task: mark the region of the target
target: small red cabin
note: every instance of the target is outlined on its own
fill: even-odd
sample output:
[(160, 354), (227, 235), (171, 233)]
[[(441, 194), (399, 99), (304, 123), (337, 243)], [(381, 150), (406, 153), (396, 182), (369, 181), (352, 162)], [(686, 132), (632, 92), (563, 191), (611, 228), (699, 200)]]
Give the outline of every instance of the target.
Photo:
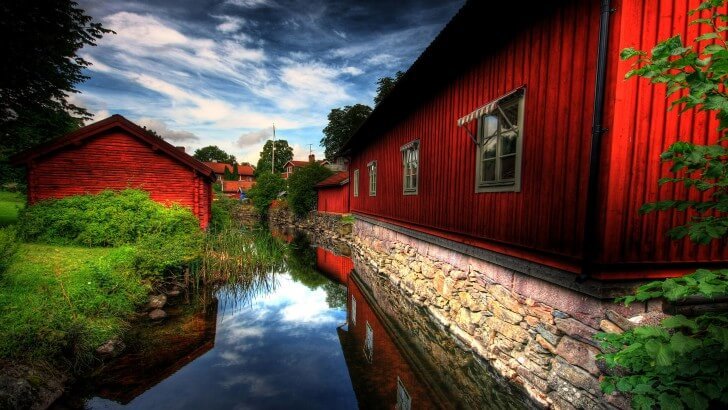
[[(399, 231), (454, 249), (469, 247), (520, 272), (533, 272), (544, 266), (563, 272), (603, 279), (634, 279), (683, 275), (698, 266), (715, 266), (728, 261), (728, 249), (723, 242), (701, 247), (686, 240), (673, 241), (665, 234), (671, 227), (686, 223), (685, 213), (668, 212), (639, 215), (643, 203), (683, 197), (683, 187), (658, 186), (659, 178), (670, 176), (668, 166), (660, 162), (660, 153), (678, 139), (704, 144), (718, 143), (718, 120), (707, 112), (668, 110), (665, 86), (655, 86), (643, 79), (624, 79), (633, 62), (619, 61), (620, 50), (630, 47), (648, 51), (659, 41), (680, 33), (686, 45), (702, 33), (700, 25), (690, 25), (688, 11), (702, 3), (698, 0), (655, 1), (613, 0), (603, 13), (597, 0), (502, 2), (470, 1), (465, 4), (347, 143), (342, 153), (351, 155), (351, 212), (369, 223), (396, 227)], [(600, 48), (600, 35), (606, 47)]]
[(82, 194), (94, 194), (108, 189), (121, 190), (128, 188), (142, 189), (149, 192), (152, 199), (161, 203), (177, 203), (192, 210), (204, 229), (208, 224), (211, 214), (213, 171), (201, 162), (118, 114), (110, 117), (24, 152), (13, 158), (13, 163), (25, 165), (27, 169), (28, 203), (33, 204), (42, 200)]
[(318, 191), (317, 210), (319, 212), (335, 213), (340, 214), (349, 213), (349, 176), (347, 171), (339, 171), (316, 185), (316, 190)]

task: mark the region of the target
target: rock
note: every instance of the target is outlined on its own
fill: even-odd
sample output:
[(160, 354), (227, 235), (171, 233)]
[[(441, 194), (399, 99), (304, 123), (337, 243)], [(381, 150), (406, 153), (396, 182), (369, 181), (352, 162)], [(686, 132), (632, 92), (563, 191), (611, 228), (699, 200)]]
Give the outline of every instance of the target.
[(498, 302), (494, 300), (489, 300), (488, 305), (489, 310), (493, 313), (493, 316), (506, 322), (513, 324), (518, 324), (523, 320), (523, 316), (522, 316), (507, 309), (502, 305)]
[(500, 334), (516, 342), (525, 344), (530, 338), (528, 332), (519, 326), (508, 323), (494, 317), (488, 317), (486, 320), (487, 325), (490, 330)]
[(578, 366), (596, 376), (600, 375), (600, 371), (596, 363), (596, 356), (601, 352), (596, 348), (588, 344), (578, 341), (568, 336), (563, 336), (559, 342), (556, 349), (558, 355), (565, 359), (570, 364)]
[(467, 273), (460, 270), (453, 270), (451, 271), (450, 272), (450, 277), (455, 280), (463, 280), (468, 278), (468, 274)]
[(613, 310), (607, 310), (606, 313), (607, 318), (623, 330), (628, 330), (633, 329), (636, 325), (630, 321), (625, 317)]
[(569, 315), (561, 311), (554, 309), (552, 314), (554, 318), (558, 318), (565, 319), (569, 317)]
[(556, 354), (556, 347), (550, 343), (539, 334), (540, 335), (536, 335), (536, 342), (542, 347), (546, 350), (553, 354)]
[(538, 303), (530, 306), (526, 309), (529, 314), (538, 318), (542, 322), (549, 324), (554, 324), (554, 317), (553, 315), (554, 309), (546, 305)]
[(523, 314), (523, 308), (519, 301), (515, 299), (509, 290), (500, 285), (493, 285), (488, 287), (488, 291), (490, 295), (506, 308), (511, 311), (519, 314)]
[(114, 338), (109, 340), (100, 346), (96, 349), (96, 353), (102, 356), (114, 356), (118, 354), (126, 348), (125, 344), (119, 338)]
[(599, 381), (592, 375), (578, 367), (573, 366), (560, 357), (556, 357), (551, 361), (552, 367), (551, 374), (549, 379), (554, 378), (557, 376), (569, 382), (571, 385), (595, 395), (601, 391), (600, 388)]
[(536, 328), (536, 332), (551, 344), (555, 346), (558, 344), (560, 337), (555, 334), (546, 328), (543, 324), (539, 324)]
[(598, 347), (598, 344), (592, 338), (596, 331), (596, 330), (572, 318), (562, 319), (556, 317), (555, 321), (557, 328), (562, 332), (578, 340)]
[(165, 305), (167, 300), (167, 296), (163, 295), (159, 295), (151, 296), (149, 298), (148, 307), (151, 309), (161, 309)]
[(164, 319), (167, 315), (165, 311), (161, 309), (153, 309), (149, 314), (149, 318), (153, 320)]
[(166, 294), (169, 297), (173, 297), (177, 296), (182, 292), (178, 289), (172, 289), (174, 290), (167, 291)]
[(605, 319), (600, 321), (600, 329), (608, 333), (615, 333), (620, 334), (624, 332), (624, 330), (611, 321)]
[(38, 367), (32, 367), (18, 363), (0, 360), (0, 409), (43, 409), (47, 408), (62, 395), (68, 376), (55, 369), (46, 366)]

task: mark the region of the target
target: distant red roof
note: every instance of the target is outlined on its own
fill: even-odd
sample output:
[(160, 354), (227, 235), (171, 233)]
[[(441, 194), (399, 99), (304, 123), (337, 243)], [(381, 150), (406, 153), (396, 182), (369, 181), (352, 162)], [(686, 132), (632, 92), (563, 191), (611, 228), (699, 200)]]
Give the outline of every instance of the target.
[(348, 171), (340, 171), (327, 178), (316, 185), (317, 188), (322, 187), (337, 186), (346, 185), (349, 181), (349, 176)]
[(157, 136), (120, 115), (116, 114), (105, 119), (86, 126), (60, 137), (20, 153), (11, 158), (13, 164), (23, 164), (72, 144), (77, 144), (86, 139), (101, 135), (105, 131), (117, 128), (125, 130), (133, 136), (144, 141), (149, 144), (156, 150), (162, 152), (180, 162), (189, 166), (201, 174), (214, 180), (213, 170), (208, 166)]
[(222, 181), (222, 191), (225, 193), (236, 192), (240, 189), (246, 192), (256, 184), (252, 181)]
[(238, 167), (238, 171), (239, 175), (244, 176), (253, 176), (255, 171), (253, 167), (251, 165), (247, 164), (239, 164)]
[[(215, 162), (204, 162), (204, 164), (211, 168), (216, 174), (225, 174), (225, 168), (228, 168), (230, 172), (234, 172), (233, 165), (229, 163)], [(254, 176), (254, 169), (251, 165), (247, 164), (238, 164), (238, 171), (239, 175), (244, 176)]]

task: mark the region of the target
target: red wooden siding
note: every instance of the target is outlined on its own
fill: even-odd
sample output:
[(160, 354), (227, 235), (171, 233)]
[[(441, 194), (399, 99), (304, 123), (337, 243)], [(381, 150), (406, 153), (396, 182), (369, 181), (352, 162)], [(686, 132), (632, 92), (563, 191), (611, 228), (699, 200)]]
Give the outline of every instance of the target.
[(349, 212), (349, 184), (341, 185), (322, 187), (318, 188), (317, 211), (342, 214)]
[[(412, 409), (427, 409), (438, 408), (430, 395), (429, 390), (417, 377), (412, 367), (403, 356), (379, 319), (366, 298), (354, 281), (350, 279), (348, 283), (347, 313), (348, 327), (343, 344), (347, 365), (360, 407), (365, 408), (395, 409), (397, 404), (397, 378), (401, 380), (411, 398)], [(364, 355), (367, 322), (373, 330), (373, 352), (370, 362)], [(356, 301), (356, 317), (352, 321), (351, 312), (352, 296)]]
[[(714, 144), (718, 140), (716, 117), (690, 111), (678, 115), (678, 110), (669, 111), (665, 87), (652, 85), (647, 80), (637, 79), (624, 80), (624, 75), (631, 67), (632, 62), (619, 62), (615, 57), (611, 72), (614, 86), (608, 100), (609, 131), (606, 135), (602, 185), (608, 187), (603, 194), (602, 218), (597, 225), (603, 227), (604, 242), (600, 261), (608, 263), (652, 262), (657, 264), (676, 261), (695, 262), (728, 261), (728, 250), (723, 243), (715, 243), (710, 246), (697, 246), (687, 241), (674, 241), (667, 239), (666, 232), (672, 227), (686, 222), (685, 214), (677, 212), (640, 215), (638, 210), (644, 203), (662, 199), (683, 198), (686, 190), (673, 184), (658, 187), (658, 179), (671, 175), (667, 164), (660, 164), (659, 156), (669, 145), (679, 139), (702, 144)], [(698, 16), (687, 16), (688, 11), (697, 7), (701, 0), (659, 2), (647, 0), (622, 0), (617, 2), (613, 34), (610, 46), (614, 55), (627, 46), (649, 51), (659, 41), (680, 32), (685, 44), (693, 44), (694, 38), (705, 32), (700, 26), (687, 24)]]
[[(680, 213), (638, 214), (639, 208), (646, 202), (684, 196), (684, 188), (671, 186), (658, 187), (658, 178), (670, 175), (666, 164), (660, 164), (659, 154), (678, 138), (699, 143), (717, 142), (716, 119), (703, 113), (687, 112), (679, 116), (676, 111), (668, 113), (664, 87), (656, 87), (643, 80), (623, 78), (631, 64), (619, 60), (620, 51), (627, 46), (650, 50), (658, 41), (680, 32), (688, 45), (700, 33), (700, 26), (690, 25), (687, 11), (698, 6), (700, 0), (679, 0), (664, 2), (649, 0), (614, 0), (609, 43), (604, 128), (599, 189), (599, 220), (585, 220), (599, 18), (599, 2), (583, 0), (553, 4), (558, 11), (523, 29), (495, 50), (473, 49), (484, 54), (479, 63), (461, 69), (446, 86), (434, 90), (430, 97), (421, 99), (408, 114), (398, 115), (391, 126), (381, 122), (366, 129), (369, 135), (356, 135), (360, 143), (353, 148), (350, 169), (360, 171), (358, 198), (350, 194), (351, 211), (451, 239), (574, 272), (581, 272), (585, 223), (597, 224), (597, 238), (590, 238), (598, 249), (596, 277), (610, 279), (672, 276), (690, 271), (683, 263), (728, 261), (728, 249), (723, 243), (701, 246), (670, 240), (665, 234), (671, 227), (684, 223), (686, 216)], [(519, 86), (525, 86), (525, 105), (520, 193), (475, 193), (476, 147), (463, 129), (457, 127), (457, 118)], [(408, 196), (402, 194), (402, 161), (399, 147), (418, 138), (420, 142), (419, 194)], [(367, 163), (377, 160), (377, 196), (370, 196)], [(443, 49), (442, 43), (428, 56), (430, 64)], [(447, 60), (448, 67), (459, 62)], [(418, 71), (410, 79), (417, 82)]]
[(209, 221), (212, 195), (211, 186), (207, 178), (198, 174), (190, 167), (151, 147), (125, 131), (115, 129), (87, 139), (79, 145), (68, 145), (34, 161), (28, 171), (29, 184), (28, 195), (31, 204), (41, 200), (81, 194), (97, 193), (106, 189), (119, 190), (130, 188), (136, 188), (148, 191), (152, 199), (165, 204), (174, 203), (190, 208), (200, 221), (202, 228), (206, 227)]
[(347, 282), (349, 273), (353, 270), (353, 263), (351, 258), (338, 255), (322, 247), (317, 247), (316, 252), (316, 265), (317, 269), (327, 275), (331, 279), (341, 284), (346, 284)]
[[(354, 153), (350, 168), (360, 170), (359, 197), (351, 197), (352, 212), (385, 218), (423, 228), (461, 236), (462, 240), (481, 240), (484, 247), (503, 246), (518, 249), (538, 259), (538, 254), (549, 253), (568, 265), (580, 256), (585, 208), (582, 200), (586, 195), (587, 165), (595, 72), (598, 8), (598, 2), (572, 2), (548, 20), (535, 23), (478, 64), (465, 72), (382, 135), (368, 137), (375, 142)], [(519, 86), (526, 86), (521, 191), (517, 193), (475, 193), (476, 146), (455, 121), (476, 108)], [(402, 195), (401, 145), (420, 139), (420, 174), (418, 195)], [(369, 197), (367, 162), (378, 161), (377, 194)]]

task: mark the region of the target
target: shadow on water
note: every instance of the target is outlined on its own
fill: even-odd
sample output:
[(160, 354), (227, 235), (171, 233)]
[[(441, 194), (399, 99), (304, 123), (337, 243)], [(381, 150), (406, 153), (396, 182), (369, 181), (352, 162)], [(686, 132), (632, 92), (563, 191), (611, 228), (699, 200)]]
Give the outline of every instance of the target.
[[(274, 236), (287, 242), (280, 263), (267, 270), (247, 275), (233, 275), (237, 279), (228, 284), (201, 287), (185, 296), (174, 298), (166, 308), (169, 316), (162, 322), (140, 321), (126, 337), (128, 348), (120, 357), (109, 361), (88, 379), (79, 381), (68, 394), (55, 404), (55, 408), (336, 408), (521, 408), (526, 403), (514, 390), (497, 384), (486, 366), (458, 347), (453, 339), (432, 323), (423, 311), (398, 298), (395, 289), (381, 290), (384, 282), (371, 289), (355, 272), (346, 245), (313, 246), (311, 238), (299, 233), (274, 232)], [(459, 365), (442, 368), (443, 361), (433, 355), (448, 355), (448, 362)], [(429, 342), (440, 345), (436, 352)]]

